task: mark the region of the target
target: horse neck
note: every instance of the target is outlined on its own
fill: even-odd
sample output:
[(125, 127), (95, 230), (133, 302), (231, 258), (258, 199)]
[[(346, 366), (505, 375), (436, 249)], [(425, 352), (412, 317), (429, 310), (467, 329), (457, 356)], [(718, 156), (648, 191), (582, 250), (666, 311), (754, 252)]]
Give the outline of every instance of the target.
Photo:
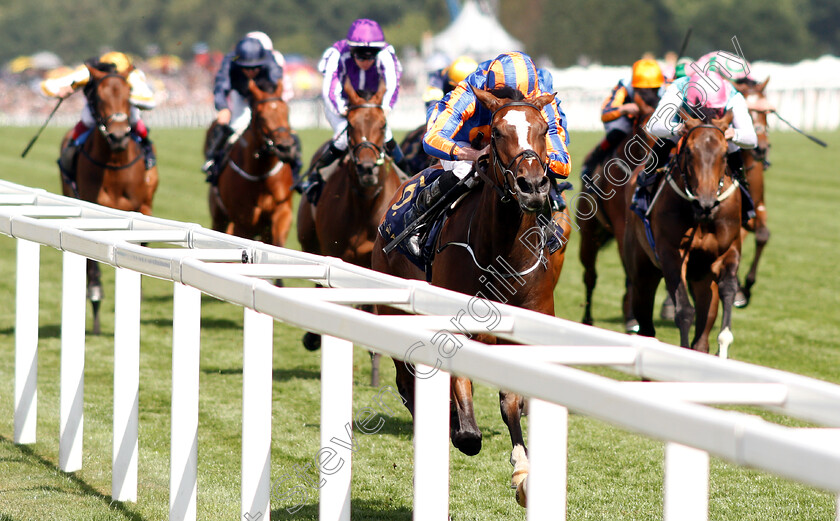
[(478, 259), (482, 262), (496, 265), (495, 259), (500, 256), (506, 260), (513, 269), (519, 271), (528, 269), (537, 261), (534, 251), (526, 245), (535, 238), (534, 234), (539, 228), (535, 214), (527, 214), (521, 211), (515, 200), (503, 202), (493, 187), (485, 182), (477, 208), (472, 218), (475, 234), (474, 246)]

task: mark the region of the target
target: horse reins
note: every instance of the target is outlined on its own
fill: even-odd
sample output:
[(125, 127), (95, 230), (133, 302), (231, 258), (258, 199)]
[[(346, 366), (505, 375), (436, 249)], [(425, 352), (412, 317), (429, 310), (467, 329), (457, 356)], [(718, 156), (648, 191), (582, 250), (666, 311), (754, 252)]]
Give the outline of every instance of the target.
[[(254, 157), (259, 158), (264, 151), (279, 157), (277, 145), (272, 137), (279, 132), (291, 133), (291, 128), (287, 126), (280, 126), (265, 132), (261, 132), (263, 136), (263, 146), (255, 152)], [(281, 96), (272, 96), (263, 99), (254, 101), (254, 105), (260, 105), (268, 102), (277, 101), (284, 102)], [(265, 177), (267, 177), (274, 174), (270, 174)]]
[[(695, 201), (698, 197), (691, 192), (688, 177), (688, 167), (691, 155), (691, 150), (687, 143), (690, 135), (696, 130), (700, 128), (712, 128), (724, 134), (723, 130), (714, 125), (705, 124), (696, 126), (691, 129), (684, 135), (678, 152), (677, 163), (684, 186), (681, 190), (676, 183), (670, 171), (666, 178), (669, 184), (676, 194), (685, 200), (691, 202)], [(733, 178), (732, 183), (724, 192), (723, 190), (725, 175), (719, 181), (716, 199), (715, 206), (719, 205), (723, 201), (730, 196), (739, 185), (738, 181)]]
[[(516, 178), (514, 173), (526, 159), (535, 159), (543, 169), (544, 175), (547, 175), (548, 161), (544, 162), (533, 149), (524, 149), (516, 155), (505, 166), (502, 162), (497, 148), (495, 136), (491, 129), (491, 148), (493, 152), (494, 179), (489, 178), (483, 168), (480, 167), (480, 159), (475, 162), (474, 169), (478, 175), (490, 185), (497, 193), (503, 203), (508, 202), (515, 193), (508, 181), (509, 174), (512, 179)], [(521, 277), (530, 274), (541, 264), (545, 264), (545, 256), (543, 252), (547, 242), (541, 233), (540, 254), (533, 265), (521, 271), (512, 273), (503, 273), (489, 267), (482, 266), (477, 259), (474, 251), (470, 245), (470, 239), (472, 228), (472, 224), (475, 213), (470, 216), (469, 224), (467, 228), (467, 237), (465, 242), (449, 242), (435, 249), (438, 254), (448, 246), (459, 246), (467, 250), (477, 268), (485, 272), (501, 278)], [(521, 101), (513, 101), (498, 108), (491, 114), (491, 123), (495, 118), (496, 114), (503, 109), (516, 106), (523, 106), (532, 108), (541, 113), (541, 109), (532, 103)], [(501, 171), (504, 187), (500, 188), (497, 181), (498, 175), (497, 171)]]
[[(358, 156), (359, 152), (367, 148), (372, 149), (377, 158), (374, 164), (378, 167), (382, 166), (385, 162), (385, 149), (374, 143), (363, 136), (362, 141), (353, 145), (351, 152), (351, 157), (355, 169), (360, 161)], [(348, 106), (347, 111), (348, 115), (353, 110), (364, 108), (378, 108), (384, 113), (381, 105), (372, 103), (361, 103), (363, 104), (352, 105)], [(384, 186), (379, 186), (375, 193), (369, 197), (371, 199), (376, 198), (381, 192)], [(348, 119), (346, 131), (349, 139), (350, 132), (353, 128)], [(358, 190), (356, 186), (351, 187), (360, 197), (366, 196)]]
[[(548, 162), (543, 160), (533, 149), (527, 149), (523, 150), (512, 158), (507, 165), (502, 164), (496, 143), (496, 138), (491, 129), (490, 143), (493, 153), (494, 165), (502, 174), (504, 188), (500, 188), (496, 182), (491, 183), (503, 202), (508, 202), (515, 194), (510, 183), (508, 181), (508, 177), (514, 180), (514, 185), (516, 176), (514, 173), (526, 159), (535, 159), (543, 170), (544, 175), (547, 175)], [(497, 113), (506, 108), (518, 106), (529, 107), (541, 113), (541, 109), (532, 103), (524, 101), (513, 101), (503, 105), (494, 111), (491, 116), (491, 125), (495, 118)], [(487, 180), (486, 176), (480, 169), (476, 169), (481, 177)]]
[[(102, 117), (99, 111), (99, 103), (100, 99), (97, 93), (97, 87), (104, 80), (111, 77), (116, 77), (128, 84), (127, 79), (122, 75), (115, 73), (108, 73), (96, 82), (95, 86), (90, 90), (90, 94), (87, 96), (89, 105), (95, 107), (94, 113), (97, 128), (109, 143), (111, 142), (107, 129), (107, 124), (114, 119), (121, 121), (123, 119), (128, 120), (129, 116), (124, 113), (118, 113), (112, 114), (106, 118)], [(128, 168), (134, 165), (144, 154), (138, 153), (133, 160), (124, 165), (113, 165), (101, 162), (93, 158), (87, 151), (83, 145), (79, 150), (84, 157), (94, 165), (104, 169), (115, 170), (120, 170)]]

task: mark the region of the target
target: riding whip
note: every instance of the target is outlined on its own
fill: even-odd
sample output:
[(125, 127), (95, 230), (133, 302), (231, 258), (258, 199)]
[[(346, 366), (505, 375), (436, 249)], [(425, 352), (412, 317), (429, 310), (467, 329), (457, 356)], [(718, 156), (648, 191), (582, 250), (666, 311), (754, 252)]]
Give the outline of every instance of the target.
[(774, 110), (772, 111), (776, 117), (789, 126), (794, 130), (799, 133), (823, 147), (827, 147), (827, 144), (823, 141), (802, 131), (783, 118)]
[(58, 102), (36, 134), (31, 140), (26, 147), (22, 153), (20, 157), (24, 158), (39, 137), (62, 103), (66, 98), (61, 97)]
[[(383, 248), (383, 252), (387, 254), (392, 251), (421, 225), (425, 223), (428, 219), (435, 215), (443, 208), (453, 203), (455, 198), (451, 194), (456, 194), (460, 195), (461, 192), (453, 188), (446, 193), (434, 204), (412, 222), (397, 236)], [(459, 181), (455, 186), (465, 185), (472, 176), (472, 172)], [(472, 171), (476, 171), (475, 166)]]
[(685, 36), (678, 54), (677, 61), (681, 58), (683, 57), (685, 51), (690, 37), (692, 32), (692, 27), (689, 27), (687, 32)]

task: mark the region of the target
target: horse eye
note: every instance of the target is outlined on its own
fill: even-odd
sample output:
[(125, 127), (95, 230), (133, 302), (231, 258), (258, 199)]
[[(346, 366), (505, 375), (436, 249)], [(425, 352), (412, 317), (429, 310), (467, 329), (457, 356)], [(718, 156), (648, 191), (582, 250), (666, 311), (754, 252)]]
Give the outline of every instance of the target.
[(499, 131), (495, 128), (493, 128), (491, 132), (491, 137), (494, 139), (499, 139), (501, 136)]

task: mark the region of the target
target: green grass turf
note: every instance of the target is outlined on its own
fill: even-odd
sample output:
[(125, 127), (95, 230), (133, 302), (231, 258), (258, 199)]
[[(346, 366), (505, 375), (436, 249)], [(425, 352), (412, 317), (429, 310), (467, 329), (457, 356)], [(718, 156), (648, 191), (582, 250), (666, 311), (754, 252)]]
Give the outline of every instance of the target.
[[(113, 269), (104, 267), (103, 335), (87, 337), (83, 470), (68, 474), (58, 470), (58, 387), (60, 344), (60, 252), (42, 247), (37, 444), (13, 445), (14, 317), (14, 240), (0, 236), (0, 360), (0, 520), (156, 520), (168, 518), (172, 284), (150, 278), (142, 281), (139, 486), (137, 503), (112, 502), (110, 496), (113, 329)], [(840, 281), (834, 269), (840, 225), (832, 216), (840, 195), (840, 181), (835, 172), (840, 133), (819, 134), (831, 147), (822, 150), (795, 133), (771, 133), (773, 166), (768, 175), (768, 205), (773, 236), (764, 256), (751, 307), (735, 312), (732, 357), (840, 383), (840, 350), (837, 346)], [(199, 441), (198, 519), (236, 519), (239, 513), (242, 358), (242, 311), (238, 308), (205, 296), (202, 306)], [(642, 520), (661, 519), (663, 444), (575, 414), (570, 419), (568, 520)], [(271, 475), (274, 480), (312, 461), (319, 448), (320, 353), (307, 353), (300, 345), (301, 331), (278, 323), (274, 331), (274, 406)], [(526, 519), (510, 491), (509, 436), (499, 416), (497, 390), (478, 384), (475, 393), (477, 420), (484, 435), (483, 451), (471, 458), (451, 448), (450, 511), (454, 520)], [(353, 459), (353, 519), (410, 520), (412, 504), (412, 456), (410, 416), (403, 407), (391, 404), (396, 413), (376, 435), (357, 434), (359, 449)], [(710, 511), (712, 519), (795, 520), (833, 519), (833, 499), (830, 494), (712, 459)], [(209, 224), (199, 150), (203, 133), (198, 130), (153, 129), (159, 153), (161, 179), (153, 213), (159, 217)], [(48, 128), (25, 160), (19, 155), (36, 129), (0, 128), (0, 178), (58, 193), (59, 187), (55, 160), (62, 129)], [(597, 327), (621, 328), (619, 300), (624, 283), (614, 243), (601, 252), (593, 312)], [(582, 271), (577, 259), (578, 237), (573, 234), (565, 267), (555, 293), (558, 316), (578, 321), (583, 311)], [(370, 366), (366, 351), (355, 349), (354, 407), (370, 406), (376, 391), (368, 386)], [(317, 493), (311, 488), (308, 502), (293, 516), (285, 510), (297, 502), (272, 503), (274, 519), (317, 519)], [(571, 153), (579, 170), (579, 160), (600, 137), (595, 133), (572, 133)], [(322, 131), (303, 131), (302, 138), (306, 158), (329, 135)], [(675, 327), (658, 322), (660, 339), (673, 343), (679, 339)], [(382, 384), (393, 383), (393, 366), (386, 358), (382, 365)], [(745, 265), (754, 252), (751, 237), (744, 249)], [(293, 227), (289, 247), (298, 248)], [(799, 425), (789, 419), (772, 417), (787, 424)]]

